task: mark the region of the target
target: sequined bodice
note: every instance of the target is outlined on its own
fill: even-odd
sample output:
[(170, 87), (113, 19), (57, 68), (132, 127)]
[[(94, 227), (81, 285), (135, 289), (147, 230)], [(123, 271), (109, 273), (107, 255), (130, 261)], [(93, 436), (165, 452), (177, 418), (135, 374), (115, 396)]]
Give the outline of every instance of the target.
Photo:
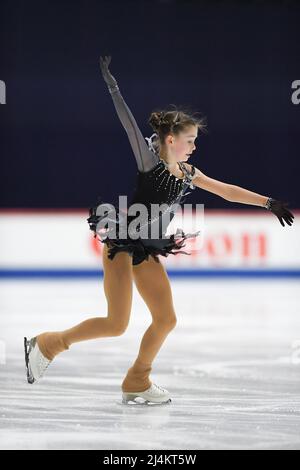
[[(192, 173), (189, 173), (186, 168), (181, 162), (179, 164), (180, 168), (184, 174), (184, 178), (182, 179), (176, 177), (169, 171), (164, 162), (161, 159), (152, 170), (144, 173), (138, 171), (137, 185), (132, 199), (130, 205), (137, 203), (143, 204), (147, 207), (149, 216), (147, 221), (144, 222), (150, 225), (157, 223), (164, 227), (161, 232), (165, 233), (167, 227), (162, 222), (169, 211), (169, 215), (170, 222), (176, 213), (177, 204), (182, 204), (185, 196), (191, 192), (187, 192), (188, 188), (193, 189), (192, 179), (194, 174), (194, 166)], [(151, 218), (151, 205), (154, 204), (165, 205), (165, 208), (159, 216), (160, 217)], [(134, 217), (129, 217), (127, 222), (130, 222)]]
[(187, 175), (182, 179), (175, 177), (166, 167), (163, 161), (161, 159), (153, 169), (145, 173), (138, 172), (137, 184), (131, 204), (132, 203), (142, 203), (146, 205), (153, 203), (166, 204), (170, 205), (181, 196), (186, 195), (186, 189), (189, 187), (194, 190), (194, 187), (191, 182), (191, 175)]

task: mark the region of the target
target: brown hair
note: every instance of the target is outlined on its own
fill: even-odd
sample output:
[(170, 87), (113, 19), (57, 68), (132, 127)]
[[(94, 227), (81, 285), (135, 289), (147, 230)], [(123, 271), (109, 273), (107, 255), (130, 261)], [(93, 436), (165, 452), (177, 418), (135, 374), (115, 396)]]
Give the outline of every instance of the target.
[(179, 108), (174, 105), (176, 110), (171, 110), (167, 109), (163, 110), (156, 110), (152, 112), (148, 120), (148, 122), (154, 131), (157, 133), (158, 137), (153, 143), (157, 150), (164, 144), (166, 136), (170, 134), (176, 135), (185, 130), (190, 126), (197, 126), (200, 132), (207, 132), (206, 122), (206, 118), (202, 116), (198, 118), (195, 114), (201, 114), (197, 112), (192, 112), (188, 109)]

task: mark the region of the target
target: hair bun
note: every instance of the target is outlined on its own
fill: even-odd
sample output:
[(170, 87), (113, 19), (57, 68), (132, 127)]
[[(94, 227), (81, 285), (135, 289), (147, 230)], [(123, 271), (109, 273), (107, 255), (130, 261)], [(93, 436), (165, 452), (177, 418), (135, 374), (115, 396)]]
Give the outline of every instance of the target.
[(162, 112), (158, 113), (159, 117), (159, 125), (160, 125), (164, 124), (164, 114), (165, 113)]
[(149, 121), (149, 123), (154, 130), (158, 130), (161, 125), (165, 124), (164, 119), (164, 112), (162, 111), (158, 111), (156, 112), (152, 112)]
[(178, 134), (189, 126), (196, 126), (201, 131), (206, 132), (206, 119), (202, 117), (200, 118), (196, 117), (196, 113), (192, 114), (190, 110), (183, 108), (179, 108), (175, 106), (175, 109), (167, 109), (163, 110), (159, 109), (152, 112), (148, 121), (153, 130), (158, 133), (160, 141), (163, 142), (166, 135), (171, 132), (172, 133)]

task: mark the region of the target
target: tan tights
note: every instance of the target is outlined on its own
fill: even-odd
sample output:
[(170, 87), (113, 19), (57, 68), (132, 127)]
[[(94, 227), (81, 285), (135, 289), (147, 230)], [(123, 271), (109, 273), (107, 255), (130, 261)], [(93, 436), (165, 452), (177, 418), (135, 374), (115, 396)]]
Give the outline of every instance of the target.
[(104, 243), (103, 259), (104, 281), (104, 290), (107, 301), (108, 316), (91, 318), (69, 329), (59, 332), (46, 332), (37, 336), (37, 341), (42, 353), (51, 360), (59, 353), (69, 348), (71, 344), (82, 341), (104, 337), (118, 336), (124, 333), (129, 323), (132, 301), (132, 281), (134, 281), (138, 290), (148, 307), (152, 316), (152, 323), (146, 331), (142, 339), (137, 359), (128, 371), (126, 376), (122, 383), (122, 392), (134, 392), (143, 391), (150, 387), (151, 383), (149, 377), (152, 367), (152, 363), (169, 333), (176, 325), (176, 317), (174, 309), (170, 283), (164, 267), (161, 262), (157, 263), (152, 257), (136, 266), (132, 266), (132, 259), (126, 252), (118, 252), (112, 261), (107, 257), (108, 249)]

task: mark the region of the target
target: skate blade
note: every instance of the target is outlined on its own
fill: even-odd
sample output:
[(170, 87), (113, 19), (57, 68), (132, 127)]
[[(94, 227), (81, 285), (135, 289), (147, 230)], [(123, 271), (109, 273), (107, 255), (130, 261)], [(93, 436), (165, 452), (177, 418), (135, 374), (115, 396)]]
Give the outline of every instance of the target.
[(29, 384), (33, 384), (35, 381), (35, 380), (31, 372), (29, 361), (29, 353), (31, 349), (31, 345), (30, 340), (29, 342), (25, 336), (24, 338), (24, 345), (25, 359), (25, 363), (27, 376), (27, 380)]
[(127, 394), (122, 396), (122, 404), (128, 405), (131, 406), (156, 406), (167, 405), (171, 403), (171, 398), (165, 401), (161, 402), (154, 402), (141, 397), (132, 395), (133, 396), (131, 396)]

